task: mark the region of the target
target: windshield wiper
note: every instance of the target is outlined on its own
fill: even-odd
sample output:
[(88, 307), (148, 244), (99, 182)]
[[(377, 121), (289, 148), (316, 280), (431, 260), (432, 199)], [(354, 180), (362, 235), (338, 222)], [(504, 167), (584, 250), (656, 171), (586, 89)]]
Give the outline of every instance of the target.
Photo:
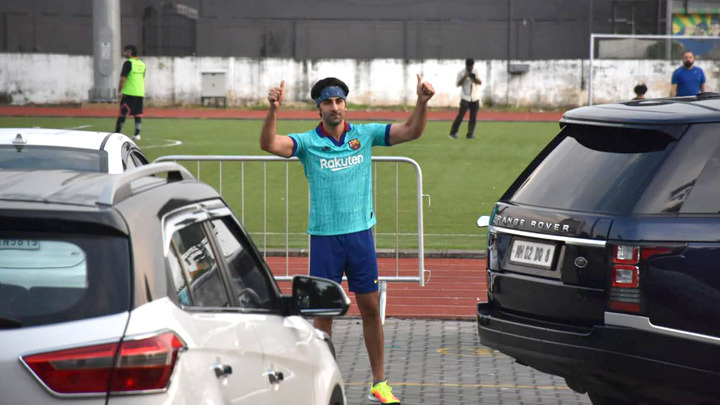
[(22, 322), (14, 318), (6, 316), (0, 316), (0, 329), (5, 329), (18, 328), (23, 326)]

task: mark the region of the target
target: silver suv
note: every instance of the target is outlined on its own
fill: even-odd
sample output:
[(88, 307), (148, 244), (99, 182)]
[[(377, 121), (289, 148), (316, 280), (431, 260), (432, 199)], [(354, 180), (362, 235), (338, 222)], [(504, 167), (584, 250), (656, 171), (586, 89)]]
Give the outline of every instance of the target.
[(117, 175), (63, 171), (3, 171), (0, 176), (0, 390), (3, 403), (163, 404), (168, 403), (288, 403), (345, 404), (343, 383), (329, 339), (299, 315), (343, 315), (350, 301), (336, 282), (308, 277), (294, 278), (292, 296), (283, 296), (250, 238), (223, 200), (210, 186), (195, 180), (183, 167), (169, 162), (136, 168)]

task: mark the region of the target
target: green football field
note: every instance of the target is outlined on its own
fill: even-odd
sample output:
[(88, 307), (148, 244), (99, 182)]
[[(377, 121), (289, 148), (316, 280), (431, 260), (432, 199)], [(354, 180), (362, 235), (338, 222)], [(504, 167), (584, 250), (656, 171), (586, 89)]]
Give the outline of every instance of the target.
[[(419, 163), (423, 177), (423, 192), (431, 197), (424, 202), (425, 248), (435, 250), (478, 250), (484, 248), (486, 232), (475, 225), (478, 216), (489, 213), (493, 204), (517, 176), (558, 131), (558, 123), (492, 122), (478, 122), (474, 142), (464, 139), (452, 140), (447, 136), (450, 122), (429, 122), (422, 139), (388, 148), (376, 147), (373, 151), (374, 155), (410, 157)], [(300, 163), (222, 163), (222, 194), (251, 233), (259, 246), (283, 248), (286, 242), (284, 229), (289, 228), (289, 246), (295, 248), (307, 246), (307, 185)], [(253, 120), (165, 119), (146, 118), (143, 123), (142, 139), (138, 144), (151, 160), (166, 155), (264, 155), (257, 144), (262, 121)], [(405, 249), (416, 248), (417, 215), (415, 170), (409, 165), (381, 162), (376, 167), (376, 211), (378, 222), (376, 229), (378, 248), (393, 248), (396, 244)], [(81, 118), (0, 117), (0, 127), (80, 128), (85, 130), (114, 131), (114, 119)], [(220, 189), (219, 163), (200, 164), (200, 179)], [(315, 126), (314, 121), (279, 121), (277, 133), (303, 132)], [(126, 134), (132, 134), (133, 123), (130, 118), (123, 129)], [(197, 176), (198, 163), (185, 163), (191, 172)], [(286, 169), (289, 180), (286, 199)], [(267, 188), (263, 187), (263, 179), (267, 179)]]

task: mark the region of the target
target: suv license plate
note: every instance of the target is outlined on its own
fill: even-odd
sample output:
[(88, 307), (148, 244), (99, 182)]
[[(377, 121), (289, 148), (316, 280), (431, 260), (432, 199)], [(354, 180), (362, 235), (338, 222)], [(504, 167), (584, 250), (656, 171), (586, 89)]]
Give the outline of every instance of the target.
[(0, 250), (4, 249), (23, 250), (40, 250), (40, 242), (36, 240), (14, 239), (0, 239)]
[(549, 244), (539, 243), (516, 239), (513, 242), (511, 250), (510, 262), (520, 264), (528, 265), (547, 269), (551, 268), (554, 256), (555, 245)]

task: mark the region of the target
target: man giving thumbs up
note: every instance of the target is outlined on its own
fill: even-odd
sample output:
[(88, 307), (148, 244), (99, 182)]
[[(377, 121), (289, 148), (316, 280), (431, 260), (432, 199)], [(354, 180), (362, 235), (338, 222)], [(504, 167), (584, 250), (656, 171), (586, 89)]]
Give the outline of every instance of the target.
[[(379, 309), (377, 258), (372, 233), (376, 220), (373, 209), (371, 152), (373, 146), (390, 146), (420, 138), (426, 126), (428, 103), (435, 93), (433, 86), (417, 74), (417, 103), (407, 122), (395, 124), (349, 124), (346, 120), (347, 111), (346, 102), (349, 92), (348, 86), (338, 78), (329, 77), (316, 82), (310, 92), (321, 120), (317, 127), (307, 132), (285, 136), (276, 134), (276, 124), (279, 109), (285, 95), (285, 81), (270, 90), (267, 98), (270, 104), (260, 138), (260, 149), (282, 157), (297, 156), (303, 164), (310, 188), (311, 199), (308, 232), (311, 238), (310, 274), (341, 282), (344, 272), (347, 276), (350, 291), (354, 292), (363, 322), (363, 333), (372, 371), (373, 379), (368, 396), (371, 401), (386, 404), (400, 404), (400, 400), (393, 394), (384, 374), (384, 338)], [(332, 337), (333, 318), (319, 318), (314, 319), (314, 325)]]

